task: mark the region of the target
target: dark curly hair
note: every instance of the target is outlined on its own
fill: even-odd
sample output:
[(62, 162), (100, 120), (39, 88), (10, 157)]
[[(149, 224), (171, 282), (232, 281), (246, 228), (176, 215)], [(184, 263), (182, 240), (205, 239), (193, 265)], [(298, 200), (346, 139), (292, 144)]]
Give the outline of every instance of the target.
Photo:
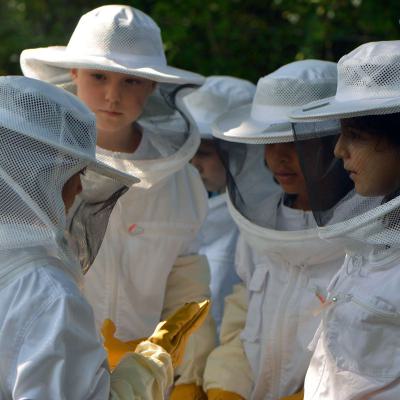
[(400, 148), (400, 113), (391, 113), (393, 114), (377, 115), (372, 115), (350, 118), (342, 120), (342, 122), (346, 127), (350, 127), (367, 133), (372, 136), (376, 136), (379, 140), (384, 139), (390, 144)]

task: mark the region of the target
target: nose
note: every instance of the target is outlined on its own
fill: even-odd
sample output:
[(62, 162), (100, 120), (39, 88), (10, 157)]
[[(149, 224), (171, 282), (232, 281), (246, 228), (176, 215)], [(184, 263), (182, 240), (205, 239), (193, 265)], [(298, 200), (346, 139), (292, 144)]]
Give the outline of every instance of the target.
[(344, 159), (348, 157), (348, 153), (346, 141), (345, 137), (342, 135), (344, 134), (340, 134), (340, 135), (334, 149), (334, 154), (336, 158), (340, 159)]
[(121, 92), (120, 88), (118, 84), (113, 82), (110, 82), (107, 86), (105, 90), (105, 100), (112, 104), (117, 103), (120, 101), (121, 96)]
[(290, 160), (291, 158), (291, 154), (294, 148), (291, 143), (277, 143), (275, 144), (269, 144), (265, 145), (264, 150), (264, 158), (265, 162), (267, 162), (267, 158), (272, 158), (277, 161), (280, 162), (286, 162)]

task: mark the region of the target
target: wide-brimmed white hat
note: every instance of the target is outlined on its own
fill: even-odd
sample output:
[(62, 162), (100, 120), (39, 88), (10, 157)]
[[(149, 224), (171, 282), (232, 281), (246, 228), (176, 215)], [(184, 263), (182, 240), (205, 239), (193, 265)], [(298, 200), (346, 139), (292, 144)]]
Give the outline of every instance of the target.
[(367, 43), (360, 46), (340, 59), (337, 66), (338, 70), (338, 84), (336, 96), (312, 102), (294, 110), (290, 116), (297, 120), (319, 120), (339, 118), (347, 118), (359, 116), (386, 114), (400, 112), (400, 41), (384, 41)]
[[(60, 151), (86, 163), (88, 168), (101, 174), (117, 180), (129, 186), (140, 180), (128, 171), (122, 171), (113, 167), (112, 161), (107, 157), (96, 155), (96, 124), (94, 114), (76, 97), (63, 90), (42, 81), (21, 76), (0, 77), (0, 88), (3, 100), (0, 105), (0, 127), (15, 132), (15, 136), (28, 137)], [(57, 164), (57, 160), (48, 159), (48, 162)]]
[(213, 123), (213, 134), (217, 137), (228, 141), (261, 144), (259, 143), (277, 143), (290, 142), (294, 140), (289, 116), (294, 109), (311, 101), (329, 96), (335, 93), (337, 81), (337, 74), (336, 63), (318, 60), (304, 60), (288, 64), (278, 69), (274, 72), (260, 79), (257, 84), (256, 94), (252, 103), (238, 108), (224, 114)]
[(255, 94), (256, 86), (249, 81), (229, 76), (209, 76), (201, 87), (196, 90), (187, 91), (183, 90), (178, 93), (177, 100), (178, 107), (191, 119), (192, 123), (203, 139), (212, 139), (212, 124), (217, 117), (230, 110), (251, 102)]
[(73, 33), (67, 46), (55, 46), (25, 50), (21, 53), (20, 62), (24, 75), (54, 83), (62, 83), (70, 80), (69, 69), (74, 68), (99, 69), (133, 75), (160, 82), (183, 84), (187, 83), (200, 84), (205, 80), (201, 75), (169, 66), (166, 61), (159, 27), (152, 18), (139, 10), (125, 5), (107, 5), (95, 9), (82, 16)]

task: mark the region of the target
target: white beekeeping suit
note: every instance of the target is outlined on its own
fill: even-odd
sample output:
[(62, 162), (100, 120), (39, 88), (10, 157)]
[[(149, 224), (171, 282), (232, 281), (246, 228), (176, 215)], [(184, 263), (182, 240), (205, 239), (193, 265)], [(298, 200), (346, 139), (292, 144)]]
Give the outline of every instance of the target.
[[(317, 99), (334, 93), (336, 88), (336, 64), (317, 60), (306, 60), (286, 65), (259, 80), (253, 102), (223, 115), (214, 122), (214, 135), (223, 140), (219, 146), (228, 166), (228, 207), (240, 233), (236, 255), (236, 269), (244, 284), (236, 287), (233, 294), (227, 298), (221, 330), (221, 345), (210, 354), (206, 368), (204, 386), (209, 395), (209, 399), (235, 399), (276, 400), (296, 393), (302, 389), (305, 375), (311, 355), (307, 346), (319, 324), (320, 316), (316, 311), (321, 305), (320, 300), (325, 288), (342, 263), (344, 255), (343, 247), (319, 240), (316, 224), (312, 214), (307, 208), (295, 207), (298, 192), (284, 192), (285, 186), (271, 184), (272, 174), (293, 174), (301, 180), (295, 168), (297, 157), (289, 158), (288, 152), (295, 155), (293, 134), (287, 112), (308, 99)], [(274, 149), (285, 149), (279, 159), (279, 169), (266, 166), (267, 156)], [(305, 183), (298, 189), (306, 192)]]
[[(106, 174), (110, 178), (123, 179), (127, 184), (138, 180), (134, 177), (116, 170), (95, 158), (96, 133), (94, 115), (73, 96), (46, 83), (23, 77), (1, 77), (0, 82), (0, 197), (0, 400), (23, 399), (142, 399), (164, 399), (164, 393), (172, 382), (172, 369), (170, 356), (160, 347), (144, 341), (135, 352), (125, 358), (110, 375), (105, 352), (96, 329), (92, 309), (80, 290), (83, 276), (80, 263), (68, 246), (75, 239), (73, 230), (67, 235), (64, 197), (65, 182), (87, 167), (91, 173)], [(80, 219), (81, 233), (99, 235), (85, 242), (95, 247), (79, 254), (94, 254), (97, 240), (101, 240), (101, 223), (106, 222), (101, 204), (90, 211), (93, 204), (81, 202), (80, 212), (75, 215)], [(87, 215), (100, 221), (92, 221), (91, 226), (83, 226)], [(92, 226), (98, 226), (99, 232), (90, 232)]]
[(346, 249), (346, 257), (342, 268), (330, 283), (320, 326), (310, 345), (310, 350), (314, 351), (305, 381), (305, 399), (341, 400), (360, 399), (388, 400), (400, 398), (400, 369), (399, 346), (400, 299), (399, 294), (400, 275), (399, 196), (400, 177), (398, 172), (400, 92), (399, 70), (400, 54), (400, 41), (366, 43), (341, 58), (338, 63), (338, 87), (336, 96), (311, 103), (293, 112), (293, 118), (300, 123), (294, 125), (299, 154), (303, 161), (303, 170), (306, 177), (321, 238), (327, 241), (343, 243)]
[[(240, 281), (234, 269), (234, 255), (238, 234), (238, 230), (227, 208), (225, 191), (226, 185), (225, 179), (218, 191), (209, 194), (208, 205), (208, 214), (199, 234), (200, 249), (198, 253), (206, 255), (210, 266), (211, 278), (210, 286), (212, 301), (212, 312), (218, 331), (222, 319), (225, 296), (232, 292), (232, 286)], [(225, 112), (250, 102), (253, 98), (255, 91), (255, 85), (248, 81), (228, 76), (209, 76), (200, 88), (187, 94), (183, 91), (179, 94), (178, 103), (189, 119), (194, 127), (200, 134), (202, 142), (216, 146), (216, 142), (213, 137), (211, 126), (215, 119)], [(206, 155), (202, 155), (202, 145), (192, 162), (199, 170), (201, 176), (206, 173), (202, 166), (203, 162), (209, 162)], [(212, 171), (212, 173), (226, 173), (222, 162), (212, 166), (222, 171)], [(208, 176), (204, 176), (203, 180), (207, 189)]]

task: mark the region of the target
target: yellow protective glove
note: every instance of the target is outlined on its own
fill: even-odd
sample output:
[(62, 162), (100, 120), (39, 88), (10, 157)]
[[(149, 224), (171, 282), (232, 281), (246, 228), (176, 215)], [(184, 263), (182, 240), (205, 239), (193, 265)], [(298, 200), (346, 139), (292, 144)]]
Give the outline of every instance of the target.
[(110, 319), (106, 319), (103, 323), (101, 330), (102, 335), (104, 339), (104, 343), (103, 344), (108, 356), (108, 360), (111, 372), (114, 369), (124, 355), (129, 352), (134, 352), (136, 348), (139, 343), (145, 340), (145, 338), (141, 338), (136, 340), (128, 341), (122, 341), (114, 336), (116, 329), (114, 322)]
[(207, 400), (207, 396), (202, 389), (202, 387), (194, 384), (179, 384), (174, 387), (170, 395), (169, 400)]
[(280, 399), (281, 400), (303, 400), (304, 395), (304, 391), (302, 389), (301, 391), (295, 394), (288, 396), (286, 396)]
[(174, 367), (178, 366), (182, 361), (186, 345), (190, 335), (202, 325), (208, 314), (210, 307), (210, 300), (206, 300), (200, 303), (194, 302), (188, 303), (180, 308), (172, 315), (164, 321), (159, 323), (154, 332), (148, 339), (149, 341), (162, 347), (170, 354), (172, 361)]
[(245, 400), (243, 397), (236, 393), (223, 390), (219, 389), (208, 389), (207, 394), (208, 400)]

